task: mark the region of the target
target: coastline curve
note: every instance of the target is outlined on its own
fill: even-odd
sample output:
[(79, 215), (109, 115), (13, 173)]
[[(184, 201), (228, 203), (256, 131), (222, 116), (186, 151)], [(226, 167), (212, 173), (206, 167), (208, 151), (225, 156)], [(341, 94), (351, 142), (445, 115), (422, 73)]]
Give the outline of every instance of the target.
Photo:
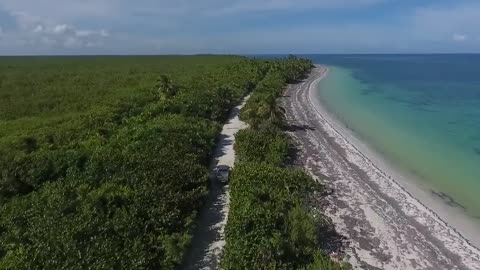
[[(334, 120), (313, 95), (318, 89), (318, 84), (328, 73), (328, 67), (317, 66), (310, 77), (299, 86), (292, 87), (288, 90), (294, 98), (288, 106), (289, 120), (316, 125), (317, 130), (306, 131), (302, 134), (292, 134), (303, 150), (305, 168), (318, 179), (320, 175), (330, 178), (327, 182), (335, 191), (335, 195), (330, 198), (326, 211), (328, 216), (333, 220), (339, 232), (347, 236), (351, 240), (350, 261), (354, 266), (368, 265), (367, 270), (378, 266), (387, 269), (480, 269), (480, 250), (453, 227), (446, 222), (434, 211), (418, 199), (396, 179), (395, 174), (386, 173), (385, 164), (378, 165), (369, 155), (372, 151), (365, 151), (366, 146), (357, 146), (361, 142)], [(355, 194), (357, 190), (366, 194)], [(302, 103), (308, 108), (300, 108)], [(355, 222), (363, 224), (356, 227)], [(325, 153), (326, 157), (318, 156)], [(349, 202), (356, 205), (349, 206)]]

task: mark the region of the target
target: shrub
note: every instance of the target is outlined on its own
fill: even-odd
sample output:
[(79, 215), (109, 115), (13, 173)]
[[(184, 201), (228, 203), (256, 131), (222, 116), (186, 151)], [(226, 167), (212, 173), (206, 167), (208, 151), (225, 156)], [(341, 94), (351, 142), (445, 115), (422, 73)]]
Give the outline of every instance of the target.
[(238, 132), (236, 136), (236, 142), (235, 149), (236, 147), (239, 162), (256, 162), (260, 163), (264, 162), (276, 166), (282, 166), (288, 155), (289, 147), (289, 143), (287, 137), (283, 134), (275, 130), (255, 130), (250, 128)]
[(234, 169), (231, 184), (231, 202), (229, 218), (226, 229), (227, 242), (222, 267), (226, 269), (272, 269), (297, 269), (313, 262), (313, 255), (316, 249), (316, 226), (310, 213), (303, 209), (303, 201), (306, 195), (314, 189), (315, 185), (305, 173), (295, 170), (279, 168), (271, 165), (252, 163), (242, 163)]

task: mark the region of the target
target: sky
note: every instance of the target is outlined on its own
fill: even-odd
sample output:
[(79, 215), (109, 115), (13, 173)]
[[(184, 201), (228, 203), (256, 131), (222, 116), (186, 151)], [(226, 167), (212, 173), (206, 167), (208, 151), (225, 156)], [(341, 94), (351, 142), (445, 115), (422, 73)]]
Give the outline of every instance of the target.
[(334, 53), (480, 53), (480, 0), (474, 0), (176, 0), (0, 0), (0, 55), (113, 54), (186, 54), (209, 53), (221, 54)]

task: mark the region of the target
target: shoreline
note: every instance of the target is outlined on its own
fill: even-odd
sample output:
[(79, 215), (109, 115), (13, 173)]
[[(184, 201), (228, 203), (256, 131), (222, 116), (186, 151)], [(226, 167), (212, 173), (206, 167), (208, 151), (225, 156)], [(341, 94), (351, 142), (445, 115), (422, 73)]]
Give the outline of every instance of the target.
[[(465, 238), (453, 227), (448, 225), (436, 212), (429, 207), (427, 194), (419, 188), (415, 188), (412, 181), (402, 181), (406, 178), (394, 168), (390, 166), (363, 142), (357, 139), (352, 132), (333, 116), (328, 111), (315, 95), (320, 81), (328, 75), (328, 67), (318, 66), (305, 84), (299, 87), (304, 96), (297, 94), (295, 102), (312, 107), (303, 109), (297, 104), (291, 105), (290, 117), (295, 120), (314, 121), (318, 131), (312, 131), (305, 134), (292, 134), (303, 147), (305, 168), (317, 179), (327, 175), (326, 186), (331, 186), (336, 194), (327, 200), (328, 204), (325, 210), (339, 232), (350, 240), (349, 262), (354, 266), (367, 266), (368, 270), (378, 266), (384, 269), (440, 269), (480, 269), (480, 250), (472, 245), (472, 241)], [(322, 157), (310, 148), (316, 148), (328, 157)], [(422, 246), (425, 250), (418, 249)]]
[[(327, 107), (319, 98), (315, 96), (315, 91), (319, 91), (319, 84), (321, 80), (328, 76), (329, 68), (325, 66), (320, 66), (327, 69), (325, 76), (315, 80), (311, 86), (309, 96), (310, 103), (326, 122), (341, 136), (349, 143), (377, 170), (396, 185), (419, 203), (446, 225), (455, 231), (462, 238), (475, 248), (479, 250), (480, 244), (480, 237), (477, 239), (473, 238), (478, 234), (478, 223), (474, 223), (467, 214), (461, 212), (460, 209), (455, 209), (441, 201), (436, 201), (434, 197), (426, 190), (419, 183), (416, 176), (394, 165), (391, 161), (387, 160), (367, 143), (361, 139), (339, 119), (334, 113), (329, 111)], [(429, 192), (437, 192), (431, 188)], [(462, 218), (464, 222), (458, 221)]]

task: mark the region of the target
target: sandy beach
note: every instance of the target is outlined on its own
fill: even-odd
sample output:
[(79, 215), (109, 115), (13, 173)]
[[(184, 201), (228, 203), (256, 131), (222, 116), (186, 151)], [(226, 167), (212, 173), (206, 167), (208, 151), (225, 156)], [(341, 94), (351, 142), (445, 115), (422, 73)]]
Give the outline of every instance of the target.
[(415, 186), (414, 181), (408, 181), (409, 176), (392, 168), (357, 138), (332, 115), (331, 115), (317, 98), (318, 82), (328, 74), (328, 67), (317, 67), (304, 82), (289, 86), (283, 100), (289, 124), (298, 127), (291, 134), (300, 150), (296, 163), (306, 169), (316, 179), (333, 191), (331, 195), (318, 199), (318, 205), (311, 205), (322, 209), (335, 225), (337, 231), (346, 238), (345, 245), (346, 260), (356, 269), (480, 269), (480, 250), (476, 247), (480, 242), (476, 228), (473, 224), (458, 217), (459, 213), (451, 212), (434, 198)]

